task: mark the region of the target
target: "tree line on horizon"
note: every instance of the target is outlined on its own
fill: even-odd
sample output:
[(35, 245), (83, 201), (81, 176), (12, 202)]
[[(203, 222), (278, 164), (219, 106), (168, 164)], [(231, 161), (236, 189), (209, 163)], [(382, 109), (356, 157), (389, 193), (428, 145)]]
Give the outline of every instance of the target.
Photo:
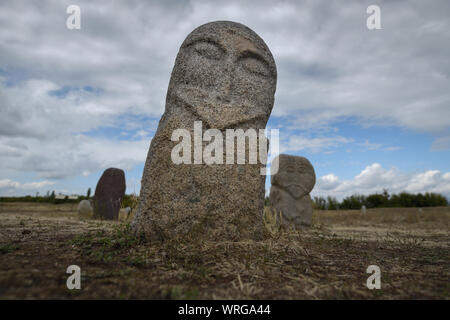
[(313, 198), (313, 208), (321, 210), (359, 210), (364, 206), (368, 208), (411, 207), (429, 207), (448, 206), (449, 203), (446, 197), (438, 193), (423, 193), (414, 194), (406, 192), (402, 192), (397, 194), (389, 194), (388, 190), (382, 190), (384, 192), (367, 195), (354, 194), (339, 201), (334, 197), (329, 196), (326, 198), (317, 196)]
[[(367, 195), (362, 195), (356, 194), (346, 197), (342, 201), (338, 201), (335, 197), (328, 196), (327, 198), (315, 196), (312, 200), (314, 208), (320, 210), (357, 210), (361, 209), (363, 205), (367, 208), (407, 207), (427, 207), (448, 206), (449, 202), (446, 197), (438, 193), (423, 193), (414, 194), (403, 192), (396, 194), (390, 194), (386, 189), (382, 193), (378, 193)], [(56, 199), (55, 191), (49, 192), (44, 196), (39, 196), (38, 192), (35, 197), (30, 195), (18, 197), (0, 197), (0, 202), (25, 202), (48, 203), (58, 204), (65, 203), (78, 203), (79, 201), (91, 198), (91, 188), (89, 188), (85, 196), (81, 195), (76, 199), (68, 199), (68, 197), (61, 199)], [(122, 201), (123, 207), (134, 206), (138, 198), (135, 194), (127, 195), (127, 193)], [(270, 204), (269, 198), (265, 197), (265, 206)]]
[(77, 199), (69, 199), (67, 195), (64, 199), (57, 199), (56, 194), (54, 190), (52, 192), (48, 191), (46, 195), (41, 196), (37, 192), (35, 196), (28, 195), (15, 197), (13, 196), (7, 197), (0, 197), (0, 202), (24, 202), (47, 203), (59, 204), (64, 203), (77, 203), (82, 200), (90, 198), (91, 194), (91, 188), (89, 188), (85, 196), (82, 195), (77, 197)]
[[(88, 200), (92, 198), (91, 193), (91, 188), (88, 188), (86, 195), (81, 195), (76, 198), (78, 199), (69, 199), (67, 195), (64, 199), (57, 199), (55, 191), (48, 191), (46, 195), (41, 196), (37, 192), (35, 196), (28, 195), (24, 196), (12, 197), (14, 196), (6, 197), (0, 197), (0, 202), (23, 202), (46, 203), (58, 204), (67, 203), (77, 203), (83, 200)], [(135, 207), (137, 202), (137, 196), (134, 194), (125, 194), (122, 200), (122, 207)]]

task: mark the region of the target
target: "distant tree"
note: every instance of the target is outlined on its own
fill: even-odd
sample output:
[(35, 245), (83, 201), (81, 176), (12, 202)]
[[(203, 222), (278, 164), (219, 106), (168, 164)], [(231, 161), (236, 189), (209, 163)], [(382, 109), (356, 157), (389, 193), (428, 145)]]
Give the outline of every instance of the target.
[(53, 190), (49, 198), (49, 202), (54, 203), (55, 203), (55, 191)]
[(88, 188), (86, 196), (87, 199), (89, 199), (91, 194), (91, 188)]
[(387, 207), (389, 199), (388, 198), (385, 194), (381, 194), (375, 193), (377, 194), (372, 194), (366, 197), (366, 207), (368, 208), (372, 208)]
[(352, 210), (357, 210), (361, 209), (362, 205), (365, 205), (366, 201), (366, 197), (362, 195), (356, 195), (358, 194), (348, 197), (344, 198), (341, 204), (339, 205), (341, 209)]
[(406, 192), (399, 193), (400, 207), (414, 207), (415, 205), (414, 201), (414, 197), (413, 195)]
[(330, 210), (338, 210), (339, 208), (339, 203), (335, 197), (332, 197), (328, 196), (327, 199), (327, 209)]
[(313, 205), (314, 209), (320, 210), (324, 210), (326, 209), (326, 205), (327, 203), (325, 198), (321, 197), (319, 197), (315, 196), (313, 200)]
[(448, 206), (448, 200), (443, 196), (439, 194), (433, 193), (426, 193), (424, 197), (425, 199), (426, 206)]

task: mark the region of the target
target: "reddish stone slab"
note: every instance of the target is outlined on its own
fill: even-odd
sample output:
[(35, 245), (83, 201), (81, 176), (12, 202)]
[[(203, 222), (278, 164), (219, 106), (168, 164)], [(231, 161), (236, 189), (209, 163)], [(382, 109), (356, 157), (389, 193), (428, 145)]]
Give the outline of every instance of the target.
[(115, 168), (106, 169), (98, 181), (95, 191), (94, 200), (94, 217), (109, 220), (117, 220), (120, 208), (121, 202), (125, 194), (126, 187), (125, 178), (125, 174), (123, 170)]

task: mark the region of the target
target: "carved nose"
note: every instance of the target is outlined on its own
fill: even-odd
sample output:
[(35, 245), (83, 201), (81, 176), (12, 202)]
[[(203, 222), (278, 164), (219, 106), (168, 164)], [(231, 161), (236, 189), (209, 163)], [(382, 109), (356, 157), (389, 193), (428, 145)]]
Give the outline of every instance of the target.
[(234, 79), (234, 67), (232, 63), (227, 63), (223, 71), (223, 74), (218, 76), (221, 78), (221, 79), (216, 98), (219, 101), (223, 103), (230, 103), (231, 101), (231, 92)]

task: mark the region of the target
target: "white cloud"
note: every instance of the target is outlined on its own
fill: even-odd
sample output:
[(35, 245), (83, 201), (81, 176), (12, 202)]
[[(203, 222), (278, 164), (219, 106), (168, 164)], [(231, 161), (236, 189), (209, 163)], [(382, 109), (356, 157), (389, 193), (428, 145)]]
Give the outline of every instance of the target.
[(313, 153), (318, 152), (332, 148), (336, 148), (353, 141), (353, 139), (340, 136), (326, 137), (317, 137), (313, 138), (305, 136), (291, 135), (280, 141), (280, 153), (304, 151), (312, 152)]
[(293, 1), (278, 3), (267, 1), (250, 2), (226, 1), (212, 4), (207, 1), (162, 2), (131, 1), (131, 4), (79, 2), (82, 13), (82, 30), (70, 31), (65, 26), (65, 9), (69, 2), (42, 2), (38, 4), (16, 1), (1, 5), (0, 22), (0, 38), (3, 66), (10, 70), (17, 68), (33, 79), (43, 79), (59, 86), (90, 86), (106, 89), (105, 96), (97, 99), (88, 98), (100, 118), (106, 113), (117, 113), (118, 109), (157, 116), (163, 112), (165, 93), (176, 53), (186, 35), (196, 27), (208, 21), (229, 19), (242, 22), (255, 30), (266, 41), (273, 52), (279, 69), (279, 81), (274, 115), (282, 116), (299, 126), (316, 127), (349, 117), (357, 117), (361, 125), (396, 125), (428, 132), (438, 132), (450, 127), (449, 65), (447, 59), (450, 22), (445, 14), (450, 6), (447, 1), (437, 1), (432, 7), (421, 1), (382, 2), (383, 30), (369, 32), (365, 25), (367, 3), (356, 1), (346, 3), (345, 7), (338, 3), (308, 1), (300, 3)]
[(382, 146), (382, 145), (377, 143), (369, 142), (369, 140), (365, 140), (364, 143), (362, 143), (358, 144), (368, 150), (376, 150), (381, 148)]
[(92, 172), (105, 169), (109, 167), (116, 167), (126, 170), (131, 170), (135, 166), (145, 161), (150, 142), (150, 138), (132, 141), (124, 140), (118, 140), (90, 137), (83, 135), (65, 135), (61, 136), (56, 136), (47, 143), (42, 144), (41, 141), (33, 138), (9, 138), (12, 145), (16, 140), (27, 145), (27, 150), (23, 151), (19, 158), (14, 158), (0, 154), (0, 158), (5, 165), (2, 171), (9, 170), (9, 172), (26, 172), (35, 173), (39, 176), (46, 179), (61, 179), (81, 175), (85, 176)]
[(450, 149), (450, 136), (443, 136), (445, 137), (440, 137), (438, 138), (432, 143), (431, 150), (435, 151), (439, 151), (446, 150)]
[(29, 182), (23, 183), (15, 181), (8, 179), (0, 179), (0, 192), (4, 195), (14, 195), (18, 193), (23, 193), (30, 192), (34, 193), (44, 187), (49, 186), (55, 184), (52, 182), (47, 180), (36, 182)]
[(390, 193), (398, 193), (404, 191), (414, 193), (419, 193), (432, 192), (441, 193), (450, 198), (450, 172), (443, 173), (438, 170), (429, 170), (418, 173), (404, 173), (394, 168), (388, 169), (383, 168), (379, 163), (373, 163), (365, 168), (362, 172), (350, 180), (341, 180), (335, 175), (331, 173), (318, 178), (316, 185), (312, 193), (313, 196), (332, 196), (340, 199), (353, 194), (369, 194), (383, 191), (383, 189), (388, 189)]
[(339, 180), (337, 176), (331, 173), (321, 177), (318, 181), (318, 185), (320, 182), (320, 190), (331, 190), (335, 188), (339, 185)]
[(395, 146), (384, 146), (383, 144), (377, 143), (372, 142), (366, 139), (365, 141), (361, 143), (357, 143), (358, 146), (362, 147), (362, 150), (374, 151), (374, 150), (393, 151), (401, 150), (402, 148), (403, 147)]

